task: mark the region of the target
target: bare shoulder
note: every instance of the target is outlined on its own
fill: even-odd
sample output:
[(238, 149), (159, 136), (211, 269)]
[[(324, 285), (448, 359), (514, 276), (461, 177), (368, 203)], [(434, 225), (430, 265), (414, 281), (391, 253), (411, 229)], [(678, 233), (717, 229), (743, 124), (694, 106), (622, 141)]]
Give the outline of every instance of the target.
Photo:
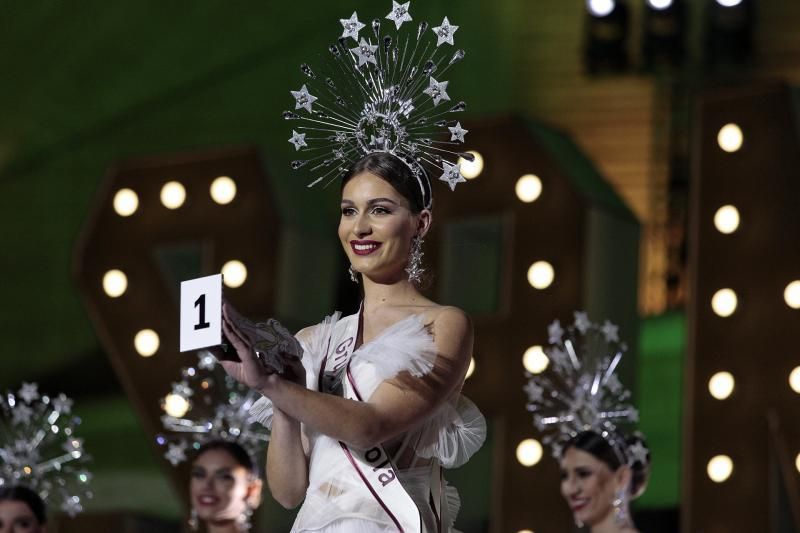
[(467, 333), (472, 333), (472, 323), (469, 315), (460, 308), (453, 306), (436, 306), (427, 313), (429, 322), (434, 328), (438, 329), (442, 328), (456, 332)]
[(473, 336), (473, 326), (468, 314), (459, 308), (452, 306), (437, 306), (427, 311), (427, 323), (436, 342), (439, 346), (454, 354), (467, 353), (471, 351)]

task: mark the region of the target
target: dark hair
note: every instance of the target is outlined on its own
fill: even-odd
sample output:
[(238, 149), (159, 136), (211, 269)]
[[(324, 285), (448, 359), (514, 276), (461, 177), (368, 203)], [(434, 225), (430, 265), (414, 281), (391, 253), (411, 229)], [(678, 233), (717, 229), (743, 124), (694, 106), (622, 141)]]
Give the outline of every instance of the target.
[(198, 450), (195, 456), (195, 460), (201, 456), (204, 452), (215, 450), (221, 450), (227, 452), (238, 464), (246, 469), (249, 473), (255, 477), (260, 477), (258, 464), (240, 444), (233, 442), (222, 440), (212, 440), (202, 445)]
[(563, 445), (561, 454), (562, 458), (568, 449), (573, 448), (586, 452), (603, 462), (613, 471), (618, 470), (628, 459), (625, 452), (622, 448), (628, 448), (638, 442), (648, 450), (646, 461), (634, 461), (631, 467), (630, 495), (634, 498), (638, 497), (643, 492), (649, 477), (651, 457), (645, 441), (641, 434), (635, 433), (628, 437), (618, 434), (612, 436), (620, 443), (624, 443), (625, 446), (615, 445), (599, 434), (593, 431), (584, 431), (571, 438)]
[[(388, 182), (409, 202), (410, 210), (416, 215), (426, 207), (425, 198), (431, 198), (430, 184), (427, 176), (421, 175), (419, 181), (407, 164), (397, 156), (384, 152), (377, 152), (368, 155), (355, 163), (342, 178), (341, 189), (355, 176), (364, 172), (368, 172), (377, 176)], [(420, 172), (423, 172), (420, 166)]]
[(46, 507), (44, 502), (40, 496), (34, 491), (26, 487), (25, 486), (12, 486), (0, 488), (0, 502), (7, 501), (15, 501), (24, 503), (28, 506), (40, 525), (46, 524)]

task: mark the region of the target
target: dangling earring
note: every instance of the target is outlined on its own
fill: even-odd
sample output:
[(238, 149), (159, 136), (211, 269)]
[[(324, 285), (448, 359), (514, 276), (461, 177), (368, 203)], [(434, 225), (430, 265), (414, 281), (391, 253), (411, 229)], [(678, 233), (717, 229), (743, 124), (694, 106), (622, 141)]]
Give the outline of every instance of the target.
[(353, 268), (351, 264), (348, 270), (350, 278), (351, 281), (357, 284), (359, 283), (358, 274)]
[(199, 520), (198, 515), (196, 509), (192, 508), (190, 514), (189, 520), (188, 521), (188, 525), (191, 531), (199, 531)]
[(426, 270), (422, 266), (422, 260), (424, 253), (422, 250), (423, 238), (416, 235), (413, 239), (407, 268), (405, 270), (408, 275), (409, 282), (420, 284), (424, 271)]
[(240, 532), (246, 532), (251, 529), (252, 525), (251, 519), (253, 514), (253, 510), (248, 503), (243, 513), (242, 513), (237, 520), (237, 527)]
[(626, 496), (624, 490), (617, 491), (616, 496), (612, 503), (613, 507), (614, 507), (615, 521), (618, 526), (622, 526), (629, 525), (629, 519), (626, 507)]

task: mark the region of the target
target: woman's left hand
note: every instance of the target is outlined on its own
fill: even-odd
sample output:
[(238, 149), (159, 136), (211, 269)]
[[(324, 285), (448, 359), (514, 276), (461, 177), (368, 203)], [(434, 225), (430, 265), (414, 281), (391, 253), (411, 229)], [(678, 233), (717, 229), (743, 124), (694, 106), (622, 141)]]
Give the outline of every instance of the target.
[(241, 315), (226, 302), (223, 304), (222, 325), (222, 331), (235, 350), (240, 361), (220, 360), (220, 363), (226, 372), (239, 382), (251, 388), (259, 391), (265, 388), (268, 378), (275, 373), (262, 364), (258, 359), (249, 339), (240, 328), (237, 322)]

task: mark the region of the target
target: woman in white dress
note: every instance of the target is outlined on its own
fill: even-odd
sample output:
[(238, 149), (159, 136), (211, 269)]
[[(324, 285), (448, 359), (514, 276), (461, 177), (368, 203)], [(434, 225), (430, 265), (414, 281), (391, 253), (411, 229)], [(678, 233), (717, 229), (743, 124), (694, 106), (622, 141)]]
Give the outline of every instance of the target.
[(439, 469), (462, 466), (485, 440), (485, 421), (475, 406), (460, 394), (472, 352), (473, 336), (471, 321), (461, 309), (437, 304), (421, 294), (415, 282), (421, 270), (421, 241), (431, 227), (430, 186), (427, 178), (420, 179), (405, 162), (390, 153), (377, 152), (364, 157), (351, 168), (342, 181), (341, 216), (337, 234), (350, 261), (352, 274), (363, 286), (363, 302), (359, 314), (341, 318), (337, 314), (296, 334), (303, 349), (302, 361), (280, 375), (261, 364), (233, 309), (224, 306), (223, 330), (242, 362), (223, 361), (224, 368), (238, 380), (263, 394), (260, 409), (264, 422), (272, 427), (272, 436), (267, 455), (267, 480), (274, 499), (289, 509), (303, 502), (292, 531), (359, 532), (404, 531), (451, 531), (459, 505), (457, 492), (444, 481)]

